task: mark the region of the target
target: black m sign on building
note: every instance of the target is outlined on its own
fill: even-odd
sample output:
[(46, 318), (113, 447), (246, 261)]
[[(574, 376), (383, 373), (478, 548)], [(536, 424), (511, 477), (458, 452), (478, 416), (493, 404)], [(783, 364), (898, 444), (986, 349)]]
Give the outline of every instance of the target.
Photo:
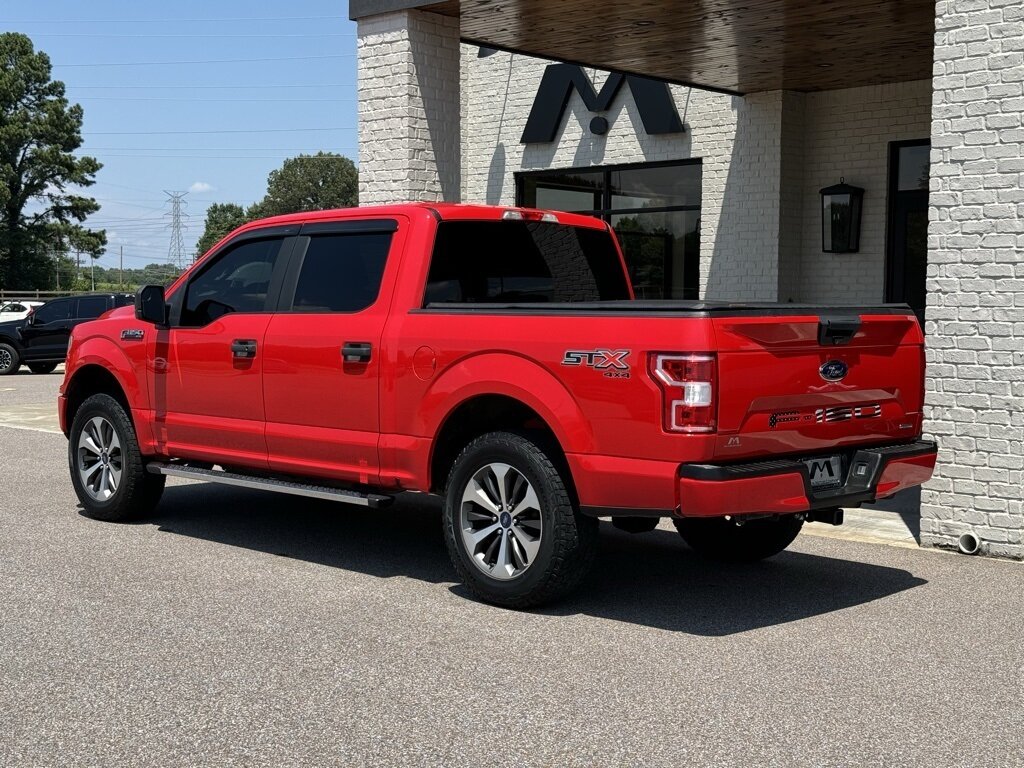
[[(521, 143), (541, 143), (554, 141), (563, 115), (573, 89), (578, 92), (588, 110), (597, 113), (606, 112), (623, 83), (628, 84), (646, 133), (653, 135), (680, 133), (684, 130), (667, 84), (659, 80), (618, 73), (610, 74), (600, 92), (596, 92), (589, 78), (578, 65), (564, 64), (547, 65), (521, 139)], [(591, 119), (590, 130), (600, 136), (608, 132), (608, 120), (600, 114)]]

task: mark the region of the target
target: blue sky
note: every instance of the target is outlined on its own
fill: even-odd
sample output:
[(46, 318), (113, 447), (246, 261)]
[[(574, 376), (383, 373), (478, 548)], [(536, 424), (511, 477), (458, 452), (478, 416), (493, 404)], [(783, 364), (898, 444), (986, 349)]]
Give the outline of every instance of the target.
[(109, 245), (99, 264), (117, 266), (119, 246), (124, 246), (125, 267), (166, 260), (170, 236), (164, 190), (188, 190), (185, 243), (190, 252), (203, 229), (206, 208), (212, 202), (236, 202), (246, 205), (263, 196), (267, 174), (288, 157), (322, 149), (356, 158), (355, 24), (348, 20), (348, 5), (342, 0), (299, 0), (288, 3), (259, 0), (206, 2), (184, 0), (171, 4), (115, 0), (84, 3), (79, 0), (2, 0), (0, 30), (24, 32), (52, 59), (54, 78), (66, 83), (68, 98), (84, 107), (83, 150), (105, 164), (88, 192), (103, 205), (89, 225), (107, 229)]

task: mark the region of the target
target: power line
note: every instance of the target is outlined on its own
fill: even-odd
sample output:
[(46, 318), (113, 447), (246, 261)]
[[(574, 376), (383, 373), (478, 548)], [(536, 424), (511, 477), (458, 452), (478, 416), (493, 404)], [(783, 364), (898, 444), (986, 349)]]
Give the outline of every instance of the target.
[[(294, 152), (312, 154), (329, 151), (323, 147), (311, 148), (278, 147), (179, 147), (121, 146), (82, 146), (82, 151), (90, 152), (97, 151), (112, 151), (116, 152), (129, 151), (159, 152), (172, 151), (180, 151), (193, 152), (198, 151), (221, 152), (243, 151), (278, 152)], [(357, 149), (357, 145), (343, 145), (339, 148), (348, 149)], [(332, 149), (339, 149), (336, 144)]]
[(186, 89), (190, 90), (203, 89), (253, 89), (280, 88), (322, 88), (345, 87), (355, 87), (355, 83), (334, 83), (320, 84), (316, 83), (296, 84), (266, 84), (250, 85), (238, 84), (216, 85), (203, 84), (191, 85), (81, 85), (68, 86), (76, 90), (89, 89), (143, 89), (147, 90), (172, 89)]
[(121, 18), (101, 19), (65, 19), (29, 20), (16, 20), (16, 24), (102, 24), (135, 23), (168, 23), (191, 22), (231, 22), (236, 23), (258, 21), (294, 21), (325, 20), (348, 21), (343, 15), (323, 15), (321, 16), (291, 16), (269, 17), (247, 17), (173, 18), (151, 19), (136, 18), (132, 19)]
[(282, 160), (286, 159), (295, 160), (323, 160), (336, 158), (298, 157), (287, 157), (283, 155), (232, 155), (228, 156), (206, 155), (162, 154), (128, 154), (106, 153), (103, 158), (149, 159), (153, 158), (166, 159), (192, 159), (215, 160), (244, 160), (251, 159)]
[(53, 67), (76, 68), (95, 67), (158, 66), (171, 65), (175, 66), (184, 65), (231, 63), (248, 63), (332, 59), (355, 57), (356, 53), (346, 53), (305, 56), (244, 58), (230, 59), (190, 60), (166, 61), (86, 63), (54, 63)]
[(137, 39), (160, 38), (206, 38), (229, 39), (268, 38), (316, 38), (355, 37), (357, 33), (318, 32), (308, 33), (283, 33), (279, 34), (269, 33), (218, 34), (196, 33), (147, 33), (131, 34), (96, 32), (90, 33), (32, 32), (31, 37), (49, 37), (72, 38), (79, 37), (98, 38), (126, 38)]
[(268, 133), (319, 132), (344, 131), (356, 131), (357, 127), (310, 127), (306, 128), (251, 129), (230, 129), (183, 131), (97, 131), (82, 132), (84, 136), (122, 136), (145, 135), (194, 135)]
[[(74, 101), (84, 100), (95, 101), (156, 101), (202, 103), (232, 103), (236, 102), (279, 103), (300, 102), (305, 103), (324, 101), (322, 96), (313, 96), (302, 98), (253, 97), (245, 98), (205, 98), (183, 97), (136, 97), (96, 96), (85, 95), (74, 97)], [(355, 102), (356, 98), (331, 98), (330, 102)]]

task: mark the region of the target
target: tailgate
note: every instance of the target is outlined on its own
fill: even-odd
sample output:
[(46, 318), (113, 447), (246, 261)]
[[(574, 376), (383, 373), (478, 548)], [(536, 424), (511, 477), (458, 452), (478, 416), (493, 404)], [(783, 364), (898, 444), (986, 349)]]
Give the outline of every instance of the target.
[(733, 458), (821, 451), (837, 447), (908, 440), (920, 435), (924, 368), (923, 338), (914, 314), (860, 314), (855, 308), (836, 312), (782, 316), (732, 316), (713, 319), (719, 353), (717, 458)]

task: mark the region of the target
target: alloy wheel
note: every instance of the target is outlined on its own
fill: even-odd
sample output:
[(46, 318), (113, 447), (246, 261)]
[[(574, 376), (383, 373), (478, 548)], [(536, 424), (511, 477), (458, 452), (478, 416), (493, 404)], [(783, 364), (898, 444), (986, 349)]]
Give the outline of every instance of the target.
[(476, 567), (486, 574), (498, 580), (511, 580), (523, 574), (534, 562), (539, 551), (543, 530), (543, 524), (539, 499), (532, 485), (519, 470), (506, 463), (489, 463), (475, 472), (465, 487), (460, 507), (460, 526), (463, 545)]
[(77, 467), (81, 484), (91, 498), (97, 501), (108, 501), (116, 492), (120, 484), (123, 470), (123, 456), (120, 441), (112, 422), (101, 416), (94, 416), (85, 424), (78, 438), (77, 455)]

